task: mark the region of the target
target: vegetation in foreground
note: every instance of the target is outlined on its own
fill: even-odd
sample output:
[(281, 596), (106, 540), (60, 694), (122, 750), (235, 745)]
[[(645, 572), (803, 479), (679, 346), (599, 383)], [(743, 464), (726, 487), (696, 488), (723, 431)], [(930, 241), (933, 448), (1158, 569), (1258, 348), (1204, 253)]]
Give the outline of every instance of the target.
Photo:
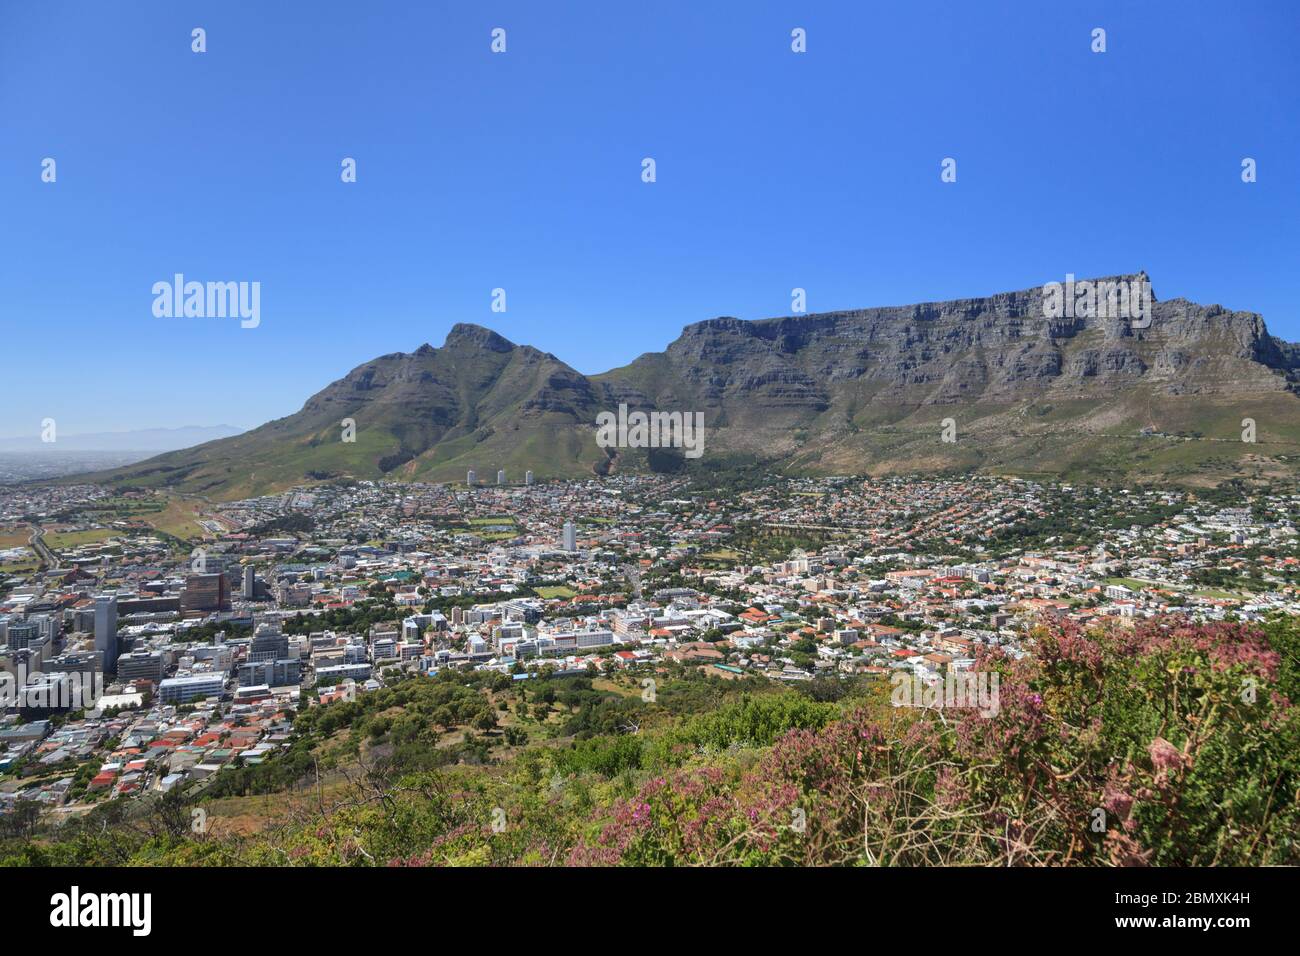
[[(311, 708), (297, 717), (293, 746), (266, 765), (227, 769), (194, 806), (173, 793), (135, 812), (118, 800), (50, 831), (31, 814), (15, 815), (0, 855), (5, 864), (102, 865), (1253, 865), (1300, 864), (1300, 720), (1292, 703), (1300, 692), (1300, 621), (1286, 618), (1265, 625), (1156, 623), (1085, 631), (1058, 625), (1037, 632), (1032, 656), (1018, 660), (987, 653), (977, 667), (999, 674), (999, 709), (990, 719), (969, 711), (893, 708), (885, 681), (845, 684), (820, 679), (796, 690), (704, 679), (697, 673), (622, 676), (621, 683), (580, 678), (516, 681), (495, 673), (408, 679), (355, 701)], [(250, 829), (221, 825), (242, 800), (273, 816)], [(658, 680), (653, 696), (639, 690), (646, 678)]]

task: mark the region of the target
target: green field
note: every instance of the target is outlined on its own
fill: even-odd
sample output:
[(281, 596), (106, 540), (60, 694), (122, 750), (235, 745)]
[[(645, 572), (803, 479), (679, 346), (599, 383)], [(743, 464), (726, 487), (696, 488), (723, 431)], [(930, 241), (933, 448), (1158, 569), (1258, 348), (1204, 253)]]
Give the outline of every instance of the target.
[(739, 560), (741, 556), (736, 550), (722, 548), (700, 554), (700, 558), (707, 561), (726, 562), (735, 562)]
[(545, 599), (566, 599), (574, 597), (577, 592), (566, 586), (560, 585), (558, 586), (542, 586), (533, 588), (539, 596)]
[(1161, 586), (1153, 582), (1140, 580), (1133, 578), (1107, 578), (1104, 583), (1107, 585), (1119, 585), (1127, 587), (1131, 590), (1138, 591), (1150, 588), (1155, 588)]
[(120, 532), (110, 529), (91, 529), (89, 530), (47, 534), (44, 538), (46, 545), (54, 550), (76, 548), (84, 545), (102, 542), (119, 536)]

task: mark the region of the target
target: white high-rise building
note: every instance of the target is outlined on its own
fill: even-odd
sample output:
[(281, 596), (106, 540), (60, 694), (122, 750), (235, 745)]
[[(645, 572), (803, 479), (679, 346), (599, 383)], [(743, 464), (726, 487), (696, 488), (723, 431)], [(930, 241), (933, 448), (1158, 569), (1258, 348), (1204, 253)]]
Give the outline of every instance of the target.
[(504, 469), (502, 469), (497, 472), (497, 485), (504, 485), (506, 482), (506, 473)]
[(572, 552), (577, 550), (576, 543), (576, 525), (571, 521), (566, 521), (563, 526), (563, 531), (562, 544), (563, 550)]
[(534, 475), (533, 471), (529, 470), (525, 474), (525, 485), (529, 486), (533, 484), (534, 480)]
[(473, 487), (476, 482), (476, 472), (471, 468), (467, 473), (467, 477), (466, 481), (468, 486)]

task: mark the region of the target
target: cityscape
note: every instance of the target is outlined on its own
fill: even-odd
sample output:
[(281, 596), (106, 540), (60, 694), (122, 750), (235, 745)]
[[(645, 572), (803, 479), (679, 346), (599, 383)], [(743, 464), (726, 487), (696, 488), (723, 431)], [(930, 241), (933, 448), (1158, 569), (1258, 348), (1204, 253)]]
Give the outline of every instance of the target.
[[(561, 774), (568, 760), (618, 760), (619, 739), (636, 738), (673, 719), (658, 698), (703, 694), (723, 711), (833, 706), (850, 694), (892, 696), (905, 680), (942, 691), (992, 658), (1014, 663), (1032, 654), (1046, 630), (1106, 628), (1128, 635), (1174, 619), (1199, 628), (1261, 626), (1300, 615), (1300, 492), (1102, 488), (1010, 478), (736, 477), (729, 485), (659, 474), (548, 481), (497, 471), (494, 480), (436, 484), (349, 480), (316, 484), (256, 498), (181, 507), (167, 495), (74, 483), (6, 486), (0, 493), (0, 527), (6, 528), (0, 645), (10, 712), (0, 729), (0, 802), (12, 827), (92, 818), (111, 807), (129, 816), (174, 803), (202, 811), (202, 832), (180, 831), (214, 852), (236, 852), (251, 796), (293, 776), (309, 752), (318, 778), (346, 787), (349, 760), (395, 760), (406, 732), (432, 750), (416, 761), (484, 767), (517, 761), (539, 744)], [(424, 710), (406, 703), (392, 719), (346, 708), (372, 700), (385, 709), (405, 699), (413, 682), (457, 695), (455, 706), (427, 714), (435, 729), (407, 722)], [(352, 722), (351, 738), (328, 760), (300, 717)], [(818, 717), (795, 709), (795, 726)]]
[(664, 3), (230, 3), (0, 4), (0, 320), (7, 352), (0, 416), (0, 869), (10, 910), (55, 942), (177, 944), (211, 922), (223, 945), (371, 945), (383, 926), (466, 900), (516, 907), (594, 889), (707, 906), (718, 939), (752, 920), (759, 893), (804, 890), (821, 899), (942, 905), (963, 930), (995, 911), (1037, 939), (1185, 932), (1222, 934), (1286, 925), (1285, 873), (1300, 865), (1300, 198), (1295, 186), (1300, 19), (1287, 1), (1170, 0)]

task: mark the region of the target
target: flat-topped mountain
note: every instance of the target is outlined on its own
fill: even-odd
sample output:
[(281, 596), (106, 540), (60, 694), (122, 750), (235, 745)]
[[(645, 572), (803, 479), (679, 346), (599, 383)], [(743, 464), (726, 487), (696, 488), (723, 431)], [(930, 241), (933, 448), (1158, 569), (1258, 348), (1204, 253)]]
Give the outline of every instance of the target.
[[(228, 498), (341, 476), (463, 481), (468, 468), (491, 481), (500, 467), (515, 481), (529, 468), (540, 478), (679, 466), (672, 457), (625, 450), (614, 460), (595, 443), (595, 416), (625, 403), (631, 409), (704, 413), (705, 453), (692, 467), (753, 458), (790, 471), (839, 474), (976, 469), (1013, 473), (1212, 481), (1235, 474), (1285, 474), (1300, 461), (1300, 346), (1272, 337), (1259, 315), (1181, 300), (1153, 301), (1145, 318), (1053, 316), (1037, 287), (979, 298), (748, 321), (726, 317), (690, 324), (668, 348), (601, 375), (584, 376), (555, 357), (476, 325), (455, 324), (442, 346), (376, 357), (310, 397), (299, 412), (237, 436), (171, 453), (101, 476), (122, 484), (164, 485)], [(1256, 442), (1242, 442), (1245, 418), (1253, 419)], [(345, 420), (352, 422), (355, 440), (347, 442)], [(1139, 274), (1097, 281), (1132, 282)]]

